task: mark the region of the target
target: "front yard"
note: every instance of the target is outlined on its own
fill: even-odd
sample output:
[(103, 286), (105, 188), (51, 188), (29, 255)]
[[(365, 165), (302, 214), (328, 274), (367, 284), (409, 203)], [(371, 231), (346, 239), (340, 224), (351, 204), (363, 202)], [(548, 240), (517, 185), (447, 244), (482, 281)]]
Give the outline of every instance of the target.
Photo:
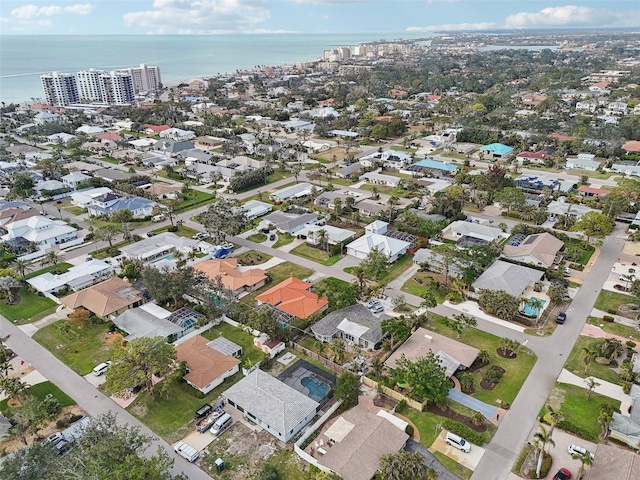
[[(38, 400), (44, 400), (49, 395), (50, 395), (57, 399), (61, 406), (62, 407), (70, 406), (76, 404), (74, 401), (54, 384), (50, 381), (46, 381), (29, 387), (27, 390), (27, 394), (34, 397)], [(7, 414), (10, 409), (8, 405), (8, 399), (5, 399), (0, 402), (0, 412), (5, 415)]]
[(57, 304), (52, 300), (31, 291), (30, 287), (25, 285), (18, 290), (17, 296), (20, 300), (16, 305), (8, 305), (0, 300), (0, 315), (2, 315), (11, 321), (18, 324), (27, 323), (39, 318), (46, 313), (53, 313)]
[(628, 295), (616, 292), (601, 290), (597, 298), (595, 303), (594, 308), (610, 313), (615, 313), (618, 308), (622, 305), (630, 303), (633, 301), (633, 298)]
[(328, 252), (322, 249), (304, 243), (291, 250), (291, 253), (327, 266), (333, 265), (341, 259), (341, 255), (332, 255)]
[(414, 276), (407, 280), (401, 288), (402, 291), (421, 297), (428, 291), (432, 292), (438, 304), (444, 303), (448, 291), (444, 284), (444, 275), (431, 272), (417, 272)]
[[(122, 336), (118, 334), (109, 334), (110, 322), (93, 323), (89, 321), (78, 323), (61, 320), (55, 323), (39, 329), (32, 337), (60, 360), (80, 375), (84, 375), (90, 372), (98, 364), (111, 359), (112, 351), (121, 343)], [(65, 325), (68, 325), (68, 330), (64, 329)]]
[[(199, 231), (190, 227), (180, 226), (177, 231), (173, 232), (175, 235), (191, 239), (195, 234), (199, 233)], [(167, 225), (167, 226), (152, 230), (157, 234), (168, 232), (172, 225)]]
[(604, 343), (604, 339), (600, 338), (595, 338), (583, 336), (579, 336), (575, 344), (566, 361), (565, 368), (572, 373), (583, 378), (591, 376), (619, 385), (621, 381), (615, 371), (608, 366), (599, 364), (594, 360), (590, 361), (587, 370), (585, 375), (585, 366), (584, 359), (586, 355), (586, 350), (590, 350), (594, 346)]

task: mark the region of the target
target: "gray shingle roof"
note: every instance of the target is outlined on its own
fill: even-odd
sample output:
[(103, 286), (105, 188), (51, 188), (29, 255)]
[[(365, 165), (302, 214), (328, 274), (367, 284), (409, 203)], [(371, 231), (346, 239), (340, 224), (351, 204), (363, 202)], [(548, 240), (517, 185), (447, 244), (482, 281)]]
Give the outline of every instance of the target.
[(515, 297), (519, 297), (530, 283), (540, 280), (545, 272), (534, 269), (497, 260), (471, 285), (476, 289), (484, 289), (496, 291), (504, 291)]
[(379, 318), (373, 315), (370, 310), (361, 304), (358, 304), (331, 312), (311, 327), (312, 333), (324, 336), (331, 336), (336, 334), (338, 325), (345, 319), (369, 329), (360, 337), (372, 343), (377, 343), (382, 339), (381, 322), (386, 316)]
[(272, 428), (284, 435), (291, 431), (311, 413), (316, 411), (319, 404), (291, 387), (261, 370), (257, 369), (223, 393), (223, 396)]

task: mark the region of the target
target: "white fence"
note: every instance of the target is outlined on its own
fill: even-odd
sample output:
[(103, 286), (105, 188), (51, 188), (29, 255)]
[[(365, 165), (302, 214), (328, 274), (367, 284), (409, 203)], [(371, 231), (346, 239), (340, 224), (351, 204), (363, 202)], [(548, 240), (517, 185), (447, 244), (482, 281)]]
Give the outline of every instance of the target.
[(300, 446), (319, 428), (327, 421), (340, 406), (343, 402), (337, 401), (329, 410), (308, 429), (305, 432), (294, 445), (294, 450), (298, 456), (307, 462), (326, 472), (335, 473), (330, 469), (318, 463), (318, 461), (312, 456), (304, 451)]

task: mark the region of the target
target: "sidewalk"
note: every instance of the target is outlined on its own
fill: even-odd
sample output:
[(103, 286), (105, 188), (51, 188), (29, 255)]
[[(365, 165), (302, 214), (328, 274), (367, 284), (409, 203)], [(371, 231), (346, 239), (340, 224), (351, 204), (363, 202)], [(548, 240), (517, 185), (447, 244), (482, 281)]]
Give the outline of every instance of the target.
[(52, 324), (62, 319), (66, 319), (68, 315), (73, 311), (65, 306), (60, 305), (55, 313), (49, 315), (38, 321), (16, 326), (21, 330), (31, 337), (40, 329), (44, 327)]
[(611, 314), (601, 310), (593, 308), (591, 312), (591, 316), (593, 316), (601, 318), (605, 316), (611, 316), (614, 318), (614, 322), (624, 325), (637, 328), (640, 326), (640, 322), (629, 318), (614, 314)]
[(570, 384), (581, 387), (586, 389), (586, 382), (588, 378), (594, 378), (599, 385), (595, 387), (594, 392), (607, 397), (621, 401), (621, 405), (620, 408), (621, 412), (627, 412), (632, 403), (631, 397), (623, 392), (620, 386), (595, 377), (591, 377), (583, 378), (576, 375), (563, 368), (558, 378), (557, 382)]

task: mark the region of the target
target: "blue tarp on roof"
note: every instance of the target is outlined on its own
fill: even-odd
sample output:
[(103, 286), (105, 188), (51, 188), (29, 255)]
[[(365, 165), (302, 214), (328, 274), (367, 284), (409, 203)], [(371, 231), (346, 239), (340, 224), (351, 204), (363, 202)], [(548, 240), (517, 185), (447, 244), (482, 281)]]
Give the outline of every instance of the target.
[(436, 169), (445, 171), (449, 172), (453, 171), (457, 169), (456, 165), (448, 163), (437, 161), (433, 159), (426, 158), (415, 163), (413, 165), (424, 168)]
[(494, 143), (486, 145), (481, 147), (481, 151), (490, 151), (496, 154), (501, 155), (505, 155), (511, 152), (513, 148), (503, 144), (499, 143)]

